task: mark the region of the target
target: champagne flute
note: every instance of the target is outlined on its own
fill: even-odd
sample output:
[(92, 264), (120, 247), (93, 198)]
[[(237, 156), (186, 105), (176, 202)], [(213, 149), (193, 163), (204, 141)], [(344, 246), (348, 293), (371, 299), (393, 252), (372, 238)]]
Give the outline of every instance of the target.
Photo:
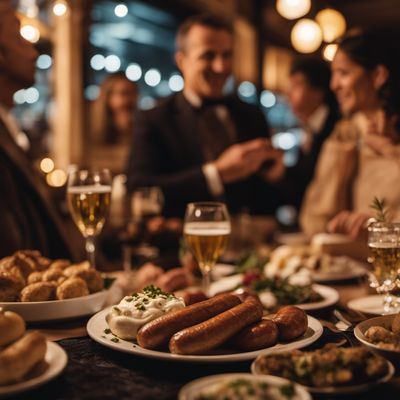
[(95, 238), (101, 231), (104, 225), (110, 207), (111, 195), (111, 176), (108, 169), (103, 169), (98, 171), (82, 170), (76, 170), (69, 173), (68, 176), (67, 195), (68, 207), (74, 221), (84, 237), (86, 241), (86, 249), (87, 257), (92, 267), (95, 267)]
[(371, 224), (368, 228), (368, 244), (371, 251), (371, 255), (367, 260), (373, 264), (374, 270), (370, 277), (370, 286), (376, 289), (377, 292), (383, 294), (383, 303), (384, 313), (392, 313), (400, 304), (398, 298), (390, 293), (400, 284), (399, 276), (400, 268), (400, 223), (393, 223), (378, 222)]
[(196, 203), (190, 203), (187, 205), (183, 229), (186, 243), (188, 247), (192, 252), (198, 263), (203, 277), (202, 282), (204, 292), (208, 297), (211, 279), (211, 271), (219, 257), (221, 256), (225, 249), (228, 241), (228, 237), (231, 232), (231, 227), (230, 218), (225, 204), (214, 202), (200, 202)]

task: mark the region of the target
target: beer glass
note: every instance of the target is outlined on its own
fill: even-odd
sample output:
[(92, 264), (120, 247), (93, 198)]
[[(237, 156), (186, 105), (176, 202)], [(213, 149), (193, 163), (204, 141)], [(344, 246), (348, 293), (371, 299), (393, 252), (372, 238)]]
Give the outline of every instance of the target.
[(231, 230), (230, 218), (225, 204), (214, 202), (200, 202), (196, 203), (191, 203), (187, 205), (183, 229), (185, 239), (187, 246), (192, 252), (198, 263), (203, 277), (202, 282), (204, 292), (208, 297), (211, 277), (211, 271), (219, 258), (225, 250)]
[(383, 294), (383, 303), (384, 313), (392, 313), (400, 304), (398, 298), (391, 293), (400, 283), (399, 277), (400, 267), (400, 223), (391, 223), (378, 222), (371, 224), (368, 228), (368, 244), (372, 255), (367, 259), (374, 267), (373, 272), (370, 276), (370, 286), (376, 289), (377, 292)]
[(74, 221), (84, 237), (86, 242), (85, 246), (88, 259), (92, 267), (95, 267), (95, 239), (102, 229), (109, 211), (111, 198), (111, 176), (108, 169), (103, 169), (98, 171), (80, 170), (71, 171), (68, 175), (67, 196), (68, 207)]

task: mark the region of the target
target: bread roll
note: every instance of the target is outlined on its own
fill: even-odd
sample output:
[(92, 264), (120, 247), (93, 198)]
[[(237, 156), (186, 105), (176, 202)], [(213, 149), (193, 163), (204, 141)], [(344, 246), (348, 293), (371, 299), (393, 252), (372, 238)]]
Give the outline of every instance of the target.
[(26, 374), (38, 363), (44, 359), (47, 347), (45, 337), (36, 331), (27, 334), (4, 350), (0, 354), (0, 385), (5, 385), (21, 381)]
[(20, 316), (14, 312), (10, 311), (5, 311), (0, 307), (0, 346), (4, 346), (16, 340), (22, 336), (25, 332), (26, 328), (25, 323), (21, 316)]

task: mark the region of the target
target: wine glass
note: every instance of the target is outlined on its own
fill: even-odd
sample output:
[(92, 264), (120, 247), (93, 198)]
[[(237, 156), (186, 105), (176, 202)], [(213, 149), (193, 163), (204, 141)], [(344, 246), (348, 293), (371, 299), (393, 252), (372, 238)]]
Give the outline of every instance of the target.
[(370, 277), (370, 286), (376, 289), (377, 292), (383, 294), (383, 303), (384, 313), (392, 313), (400, 304), (398, 298), (390, 293), (398, 286), (400, 286), (399, 274), (400, 270), (400, 223), (394, 223), (376, 222), (368, 226), (368, 244), (371, 251), (371, 255), (367, 260), (373, 264), (374, 270)]
[(137, 188), (132, 194), (130, 198), (130, 221), (128, 224), (128, 241), (123, 246), (123, 266), (129, 281), (131, 278), (132, 264), (140, 264), (147, 260), (154, 259), (158, 254), (158, 249), (148, 243), (148, 229), (147, 231), (148, 222), (153, 218), (161, 214), (164, 203), (164, 197), (161, 188), (155, 186)]
[(111, 175), (109, 169), (102, 169), (97, 171), (83, 170), (77, 170), (69, 172), (68, 176), (67, 195), (68, 207), (74, 221), (77, 226), (85, 238), (86, 242), (85, 249), (86, 247), (87, 257), (92, 267), (95, 267), (95, 239), (102, 229), (109, 211), (111, 198)]
[(183, 230), (187, 247), (191, 250), (199, 265), (203, 278), (202, 283), (204, 292), (208, 297), (211, 278), (211, 271), (219, 257), (221, 256), (225, 249), (228, 241), (228, 237), (231, 232), (231, 226), (229, 214), (225, 204), (216, 202), (199, 202), (187, 204)]

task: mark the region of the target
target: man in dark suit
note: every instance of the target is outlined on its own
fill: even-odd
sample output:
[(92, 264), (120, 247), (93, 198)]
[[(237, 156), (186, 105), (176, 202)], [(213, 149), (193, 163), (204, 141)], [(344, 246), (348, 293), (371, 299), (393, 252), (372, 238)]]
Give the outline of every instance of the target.
[(161, 186), (165, 197), (165, 215), (182, 217), (187, 203), (191, 201), (221, 200), (226, 202), (231, 212), (235, 213), (244, 208), (255, 214), (273, 213), (275, 200), (264, 180), (273, 179), (274, 168), (267, 168), (266, 164), (272, 164), (281, 154), (273, 149), (268, 138), (269, 129), (262, 113), (257, 107), (242, 102), (234, 96), (223, 97), (225, 83), (232, 72), (232, 58), (233, 40), (231, 27), (221, 20), (208, 16), (197, 16), (188, 19), (180, 26), (177, 37), (176, 62), (184, 78), (185, 86), (183, 92), (166, 99), (163, 103), (151, 110), (140, 113), (137, 117), (133, 143), (127, 169), (127, 185), (129, 193), (141, 186)]
[(283, 203), (292, 205), (299, 209), (306, 189), (313, 176), (317, 160), (323, 143), (330, 134), (339, 118), (339, 113), (335, 97), (330, 88), (330, 68), (328, 64), (319, 58), (304, 56), (293, 61), (289, 77), (288, 100), (293, 112), (299, 120), (304, 131), (304, 139), (300, 147), (299, 156), (296, 164), (286, 169), (284, 177), (278, 183), (279, 192), (282, 196)]
[(78, 258), (72, 243), (73, 238), (64, 231), (64, 227), (50, 201), (44, 183), (35, 172), (25, 153), (18, 144), (18, 133), (12, 121), (9, 111), (13, 104), (13, 95), (17, 90), (30, 86), (34, 83), (35, 62), (38, 54), (34, 47), (20, 36), (19, 30), (20, 25), (8, 0), (2, 0), (0, 6), (0, 186), (1, 190), (0, 201), (0, 257), (7, 256), (20, 249), (38, 249), (46, 256), (54, 258)]

